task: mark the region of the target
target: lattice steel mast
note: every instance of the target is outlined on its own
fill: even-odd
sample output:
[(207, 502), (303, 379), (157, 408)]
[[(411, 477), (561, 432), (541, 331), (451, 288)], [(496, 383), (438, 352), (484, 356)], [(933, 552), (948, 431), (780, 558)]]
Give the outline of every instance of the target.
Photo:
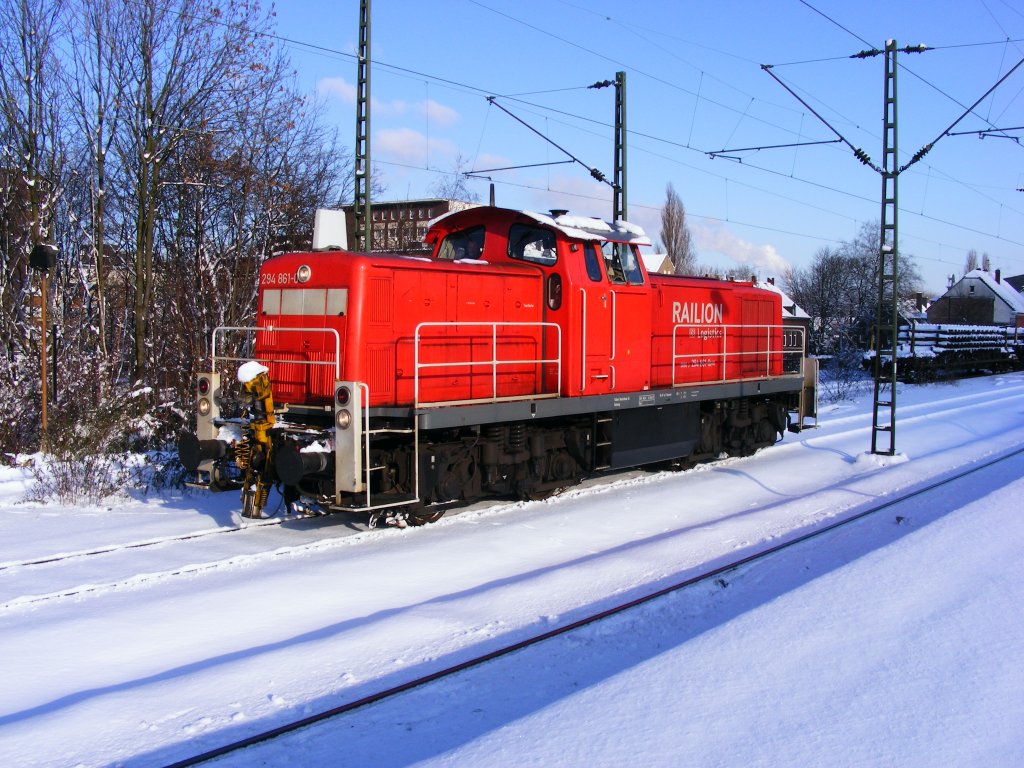
[(372, 223), (370, 189), (371, 184), (370, 119), (370, 60), (371, 0), (360, 0), (359, 19), (359, 35), (357, 69), (355, 169), (354, 214), (355, 227), (354, 238), (355, 249), (370, 252), (372, 248)]
[[(895, 455), (896, 389), (897, 370), (899, 277), (898, 264), (898, 179), (900, 170), (898, 162), (896, 41), (888, 40), (885, 47), (884, 113), (883, 153), (881, 166), (882, 192), (880, 240), (878, 264), (879, 276), (879, 290), (875, 328), (876, 344), (871, 452), (875, 454)], [(884, 364), (883, 348), (890, 361), (888, 368)]]
[(626, 74), (623, 70), (615, 74), (615, 137), (613, 183), (613, 221), (627, 218), (626, 153)]

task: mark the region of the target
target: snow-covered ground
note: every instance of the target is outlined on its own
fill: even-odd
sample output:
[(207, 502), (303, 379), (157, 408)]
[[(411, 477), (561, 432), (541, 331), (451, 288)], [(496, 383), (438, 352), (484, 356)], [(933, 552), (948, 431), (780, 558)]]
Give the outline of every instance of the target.
[[(453, 664), (610, 605), (821, 525), (896, 492), (929, 484), (975, 463), (1024, 448), (1024, 374), (900, 389), (896, 459), (869, 456), (871, 397), (825, 409), (820, 425), (752, 458), (728, 460), (681, 474), (635, 472), (573, 490), (547, 502), (482, 504), (422, 529), (364, 531), (337, 518), (265, 526), (30, 566), (23, 562), (108, 545), (153, 541), (236, 523), (237, 497), (179, 494), (84, 509), (18, 504), (26, 478), (15, 470), (0, 471), (0, 761), (5, 765), (161, 765)], [(1021, 637), (1024, 458), (1014, 457), (777, 557), (468, 672), (225, 760), (229, 764), (460, 765), (1024, 765), (1024, 644)]]

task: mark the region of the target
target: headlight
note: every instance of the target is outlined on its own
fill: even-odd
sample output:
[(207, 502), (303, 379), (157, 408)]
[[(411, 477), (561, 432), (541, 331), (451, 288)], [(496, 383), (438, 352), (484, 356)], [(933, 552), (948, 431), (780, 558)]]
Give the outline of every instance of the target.
[(312, 271), (310, 265), (301, 265), (297, 270), (295, 278), (296, 277), (297, 282), (301, 283), (305, 283), (310, 280)]
[(336, 426), (340, 429), (344, 430), (350, 427), (352, 419), (351, 413), (346, 410), (339, 410), (336, 415)]
[(199, 378), (197, 384), (197, 388), (200, 395), (205, 396), (209, 394), (211, 386), (210, 380), (204, 376)]
[(351, 396), (350, 390), (344, 386), (339, 386), (336, 391), (336, 401), (339, 406), (344, 406), (349, 403)]
[(198, 411), (201, 416), (207, 416), (211, 412), (212, 406), (210, 400), (204, 397), (199, 400), (197, 405)]

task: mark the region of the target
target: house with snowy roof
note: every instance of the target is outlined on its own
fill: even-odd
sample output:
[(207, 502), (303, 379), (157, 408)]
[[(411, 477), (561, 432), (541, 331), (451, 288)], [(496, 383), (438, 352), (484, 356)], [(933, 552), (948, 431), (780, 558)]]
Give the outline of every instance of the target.
[(1002, 280), (999, 269), (992, 274), (980, 269), (975, 269), (965, 275), (948, 289), (945, 294), (932, 304), (926, 312), (929, 323), (1014, 326), (1024, 328), (1024, 296), (1007, 282)]
[(1005, 282), (1015, 289), (1019, 293), (1024, 294), (1024, 274), (1020, 275), (1004, 278)]
[(755, 285), (759, 288), (771, 291), (780, 295), (782, 302), (782, 320), (784, 325), (797, 325), (804, 329), (805, 338), (811, 332), (811, 316), (780, 288), (776, 284), (775, 278), (770, 277), (763, 281), (755, 281)]
[(648, 274), (674, 274), (674, 266), (667, 253), (642, 253), (641, 257), (644, 263), (645, 268)]

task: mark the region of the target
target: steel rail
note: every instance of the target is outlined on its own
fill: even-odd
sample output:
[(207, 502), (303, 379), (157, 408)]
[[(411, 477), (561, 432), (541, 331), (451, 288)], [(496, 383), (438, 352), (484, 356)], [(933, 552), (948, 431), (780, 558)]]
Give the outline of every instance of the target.
[(107, 545), (101, 545), (90, 549), (41, 556), (19, 560), (0, 562), (0, 571), (29, 566), (40, 565), (117, 552), (123, 550), (136, 549), (201, 538), (212, 535), (224, 533), (232, 533), (276, 525), (303, 518), (303, 516), (285, 517), (259, 519), (244, 525), (230, 527), (226, 526), (196, 531), (187, 534)]
[(1024, 454), (1024, 447), (1007, 451), (995, 457), (973, 465), (966, 469), (849, 515), (826, 525), (697, 575), (685, 579), (558, 627), (400, 684), (251, 736), (170, 764), (164, 768), (188, 768), (273, 739), (300, 729), (387, 699), (472, 668), (592, 624), (691, 586), (704, 582), (779, 553), (919, 496), (923, 495), (1014, 457)]

